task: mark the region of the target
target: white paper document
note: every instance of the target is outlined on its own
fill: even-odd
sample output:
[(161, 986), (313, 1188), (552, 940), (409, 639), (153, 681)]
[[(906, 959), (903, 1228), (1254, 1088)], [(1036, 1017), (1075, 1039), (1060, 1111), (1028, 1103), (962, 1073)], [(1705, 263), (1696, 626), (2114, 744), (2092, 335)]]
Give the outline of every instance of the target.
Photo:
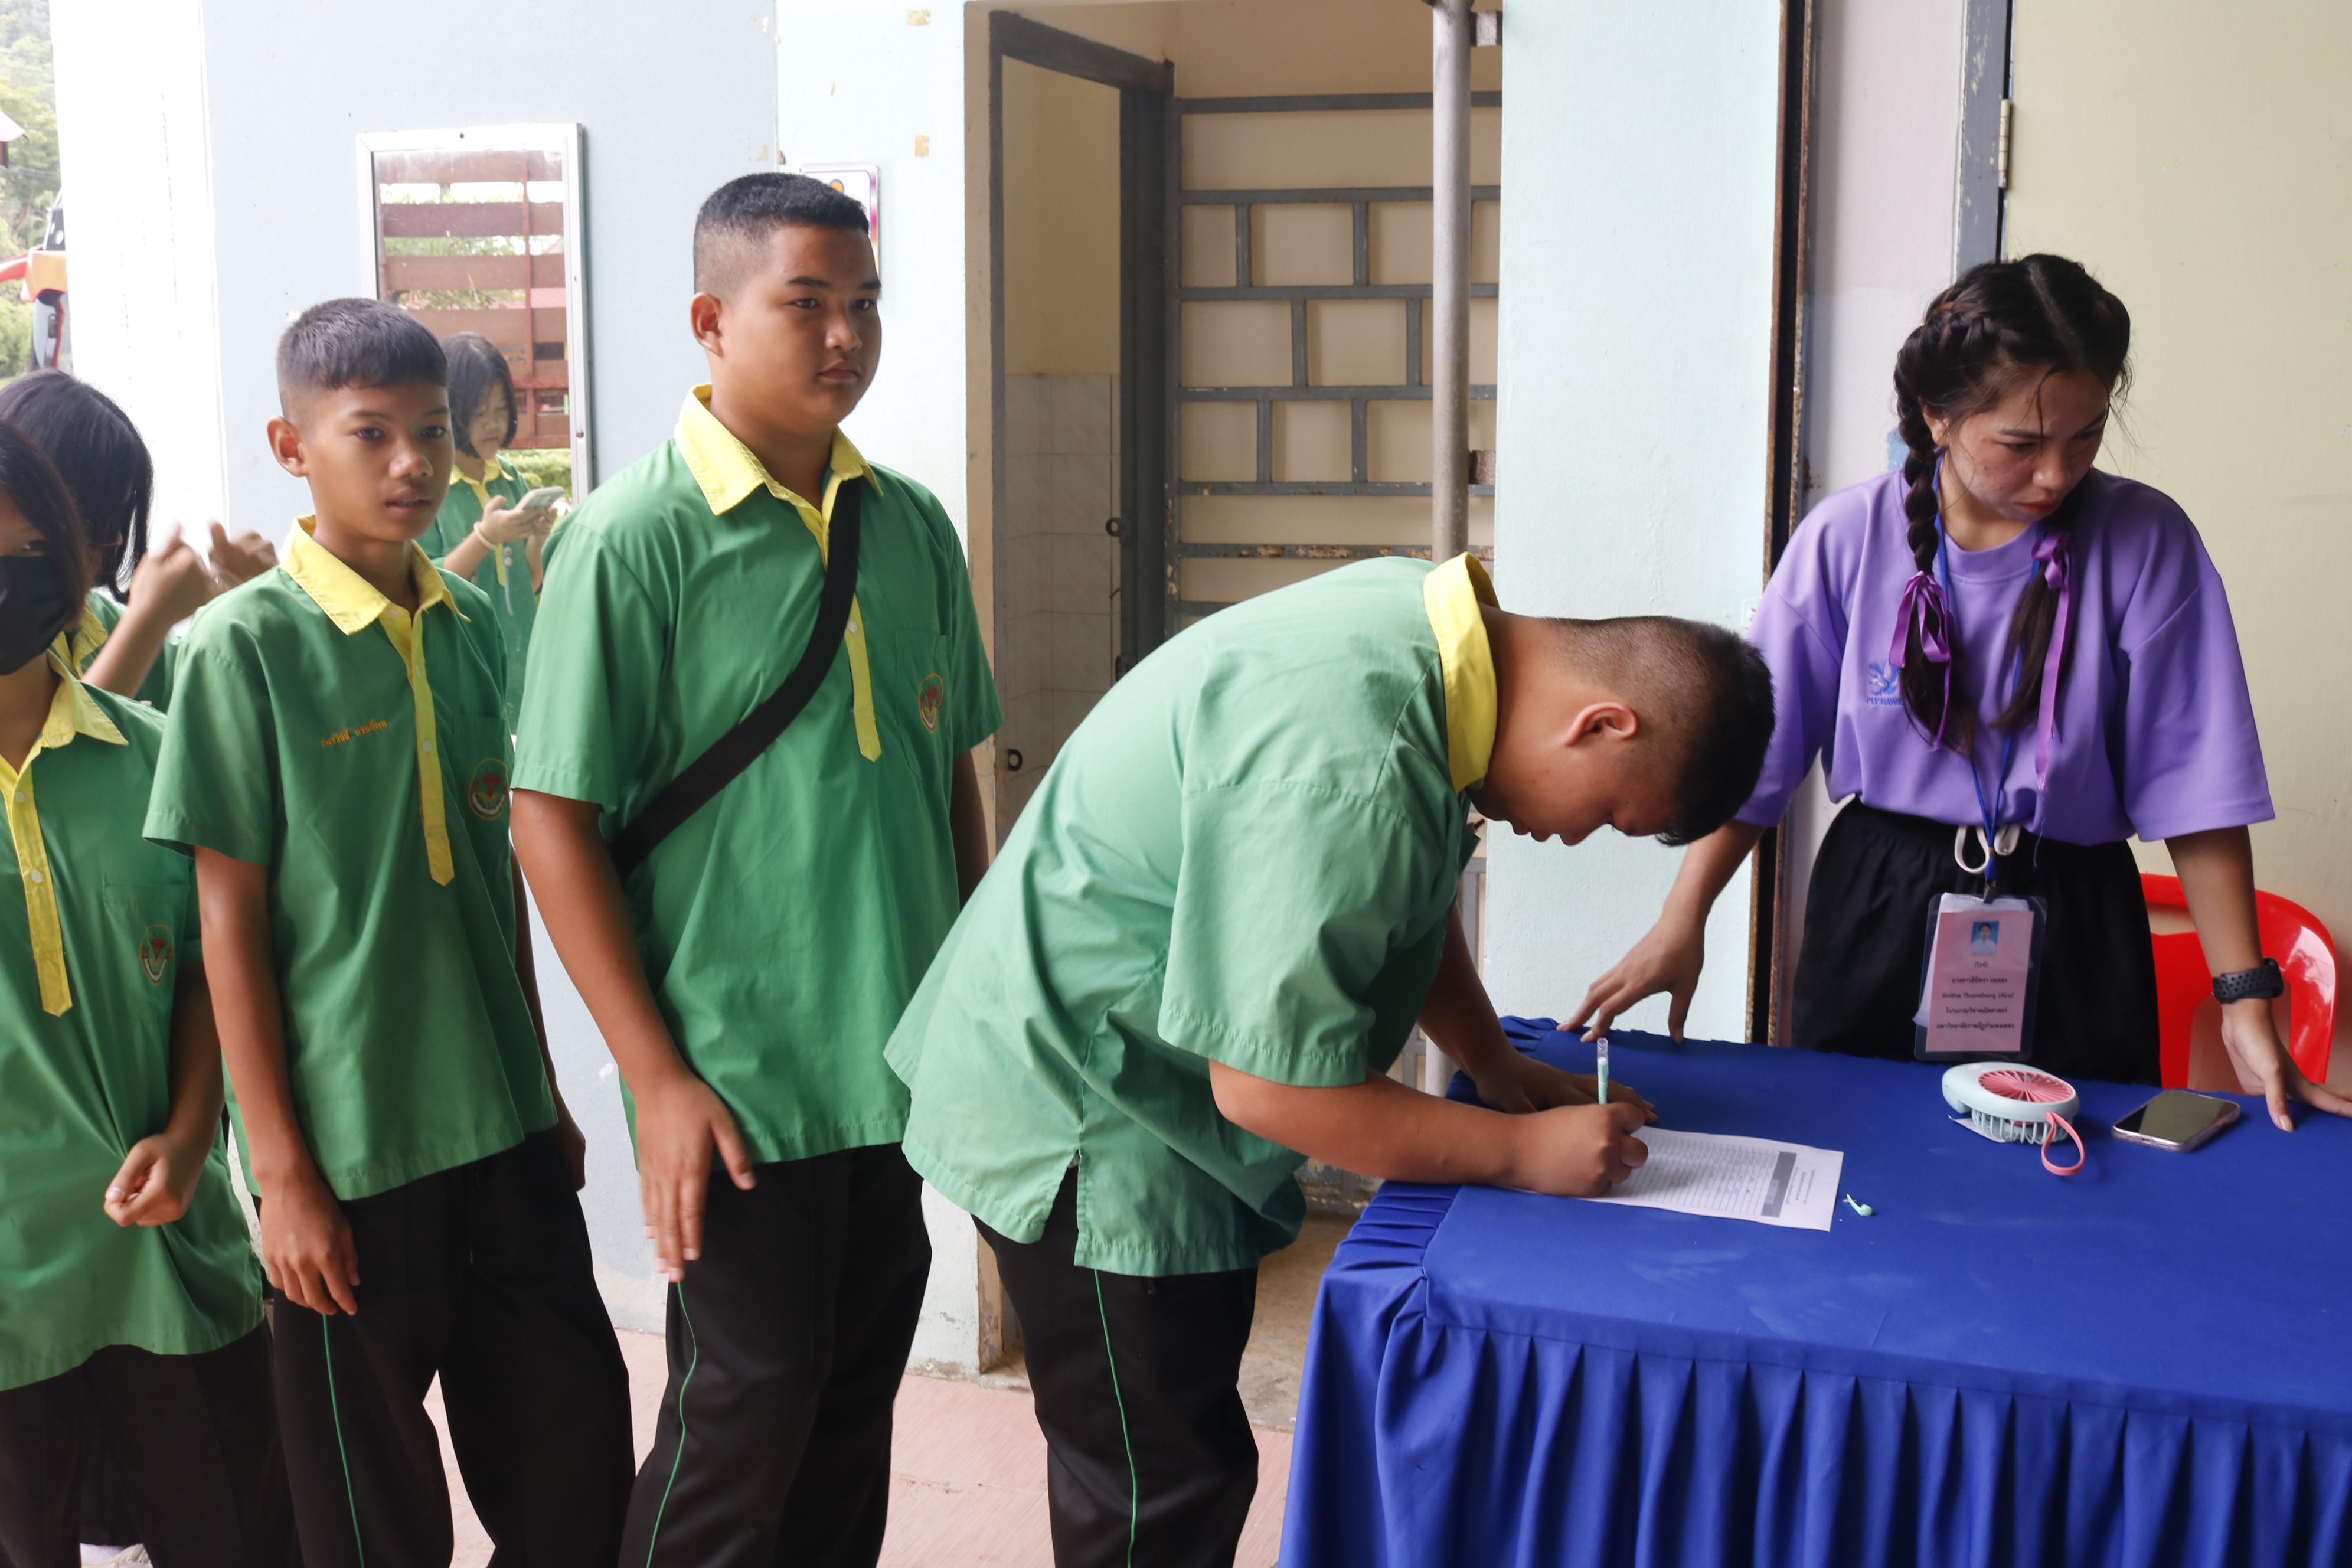
[(1843, 1168), (1843, 1152), (1753, 1137), (1701, 1133), (1648, 1127), (1635, 1134), (1649, 1147), (1649, 1160), (1626, 1181), (1604, 1196), (1589, 1201), (1664, 1209), (1685, 1214), (1747, 1220), (1778, 1226), (1830, 1230)]

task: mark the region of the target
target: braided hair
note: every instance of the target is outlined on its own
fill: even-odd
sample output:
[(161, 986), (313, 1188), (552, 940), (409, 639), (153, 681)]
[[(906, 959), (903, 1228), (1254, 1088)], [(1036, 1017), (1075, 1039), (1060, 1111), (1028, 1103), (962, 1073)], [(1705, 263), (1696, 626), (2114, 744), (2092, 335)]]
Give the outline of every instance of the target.
[[(1974, 266), (1936, 298), (1896, 356), (1894, 377), (1899, 432), (1908, 448), (1903, 465), (1909, 545), (1919, 573), (1934, 574), (1939, 542), (1938, 450), (1929, 431), (1928, 412), (1955, 423), (1991, 406), (2021, 384), (2066, 374), (2086, 374), (2117, 395), (2127, 382), (2130, 321), (2126, 306), (2075, 261), (2051, 254)], [(1899, 686), (1907, 713), (1922, 732), (1965, 752), (1975, 739), (1975, 705), (1962, 699), (1961, 650), (1953, 643), (1948, 679), (1921, 653), (1922, 624), (1916, 617), (1909, 626)], [(1993, 724), (2013, 732), (2038, 713), (2044, 669), (2058, 596), (2036, 574), (2021, 597), (2011, 627), (2011, 648), (2022, 655), (2020, 686)], [(2071, 508), (2063, 504), (2047, 521), (2053, 529), (2071, 527)]]

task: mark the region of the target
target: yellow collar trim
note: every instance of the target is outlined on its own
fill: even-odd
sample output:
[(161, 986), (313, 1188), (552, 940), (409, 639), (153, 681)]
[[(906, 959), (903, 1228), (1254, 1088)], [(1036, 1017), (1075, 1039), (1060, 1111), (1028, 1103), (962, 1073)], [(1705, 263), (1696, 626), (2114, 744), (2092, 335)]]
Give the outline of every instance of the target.
[(67, 1013), (73, 1005), (55, 880), (40, 825), (32, 771), (39, 755), (61, 749), (79, 735), (119, 746), (127, 743), (119, 729), (83, 687), (69, 661), (52, 647), (47, 657), (59, 678), (43, 728), (20, 770), (0, 758), (0, 814), (4, 814), (26, 898), (28, 931), (44, 1012), (53, 1016)]
[(110, 627), (85, 598), (79, 624), (56, 638), (51, 650), (59, 654), (77, 672), (87, 668), (110, 637)]
[[(398, 607), (345, 563), (314, 541), (315, 516), (299, 517), (280, 568), (314, 600), (339, 629), (348, 636), (378, 623), (386, 610)], [(465, 620), (440, 574), (418, 545), (411, 543), (411, 574), (419, 595), (418, 615), (436, 604), (445, 604), (460, 620)]]
[(462, 468), (453, 467), (453, 475), (456, 479), (464, 483), (474, 492), (480, 504), (487, 510), (489, 500), (488, 485), (513, 478), (512, 471), (503, 467), (499, 459), (495, 457), (485, 460), (486, 468), (484, 477), (477, 479), (465, 473)]
[[(761, 488), (780, 500), (820, 506), (825, 498), (799, 498), (770, 475), (757, 457), (709, 411), (710, 386), (696, 386), (683, 405), (674, 438), (712, 512), (722, 516)], [(843, 431), (836, 430), (832, 447), (828, 491), (845, 480), (864, 477), (879, 494), (882, 483)]]
[[(27, 756), (27, 769), (34, 754), (58, 750), (79, 735), (117, 746), (128, 743), (122, 732), (89, 693), (70, 661), (53, 646), (45, 655), (60, 678), (33, 753)], [(14, 785), (18, 772), (0, 757), (0, 784)]]
[(1497, 723), (1497, 685), (1492, 653), (1480, 606), (1500, 607), (1486, 570), (1475, 557), (1465, 552), (1438, 566), (1424, 579), (1423, 604), (1438, 644), (1445, 699), (1449, 770), (1454, 789), (1459, 794), (1484, 780), (1491, 764)]

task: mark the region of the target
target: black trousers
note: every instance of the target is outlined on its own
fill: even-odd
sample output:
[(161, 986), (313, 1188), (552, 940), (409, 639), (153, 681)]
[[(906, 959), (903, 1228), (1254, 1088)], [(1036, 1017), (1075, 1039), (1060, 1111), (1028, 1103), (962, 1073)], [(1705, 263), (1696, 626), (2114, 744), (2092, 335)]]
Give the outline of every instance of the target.
[(1036, 1415), (1047, 1441), (1050, 1521), (1056, 1568), (1231, 1568), (1257, 1482), (1257, 1451), (1238, 1389), (1238, 1374), (1254, 1318), (1257, 1268), (1146, 1279), (1076, 1267), (1076, 1170), (1065, 1179), (1038, 1242), (1021, 1245), (981, 1225), (1022, 1325)]
[[(1811, 1049), (1911, 1060), (1931, 901), (1942, 893), (1982, 894), (1984, 880), (1963, 872), (1955, 861), (1953, 826), (1868, 807), (1856, 802), (1838, 814), (1821, 849), (1811, 882), (1802, 952), (1793, 988), (1793, 1039)], [(2118, 843), (2085, 847), (2026, 836), (2000, 868), (1999, 892), (2043, 899), (2048, 913), (2031, 1062), (2062, 1077), (2153, 1085), (2158, 1083), (2158, 1037), (2153, 953), (2139, 873), (2127, 846)]]
[(112, 1458), (125, 1519), (159, 1568), (295, 1568), (299, 1562), (272, 1402), (268, 1334), (259, 1329), (222, 1349), (196, 1355), (161, 1355), (128, 1346), (109, 1346), (67, 1374), (0, 1392), (0, 1568), (72, 1568), (77, 1563), (86, 1462), (101, 1436)]
[(271, 1314), (277, 1398), (304, 1561), (315, 1568), (447, 1568), (454, 1550), (450, 1503), (437, 1437), (423, 1401), (439, 1375), (451, 1441), (468, 1496), (494, 1546), (495, 1568), (569, 1568), (614, 1563), (633, 1454), (626, 1371), (593, 1278), (586, 1228), (554, 1135), (547, 1131), (496, 1155), (341, 1205), (354, 1236), (361, 1280), (357, 1315), (325, 1318), (279, 1299)]
[(668, 1374), (653, 1445), (631, 1495), (621, 1559), (632, 1568), (871, 1568), (880, 1553), (888, 1505), (893, 1407), (919, 1317), (931, 1255), (921, 1213), (921, 1184), (895, 1143), (756, 1166), (754, 1188), (742, 1192), (715, 1165), (704, 1213), (701, 1255), (670, 1295), (667, 1324)]

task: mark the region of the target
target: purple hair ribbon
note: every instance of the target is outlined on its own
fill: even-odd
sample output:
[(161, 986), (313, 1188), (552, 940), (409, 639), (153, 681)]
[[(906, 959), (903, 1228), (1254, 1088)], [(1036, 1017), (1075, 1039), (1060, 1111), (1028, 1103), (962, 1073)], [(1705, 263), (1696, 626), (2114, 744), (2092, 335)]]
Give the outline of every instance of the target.
[(1903, 593), (1890, 660), (1899, 669), (1906, 665), (1910, 633), (1916, 628), (1922, 658), (1943, 667), (1944, 701), (1931, 745), (1941, 748), (1950, 709), (1952, 650), (1949, 637), (1950, 621), (1943, 587), (1933, 573), (1922, 570), (1911, 576)]
[(2070, 529), (2048, 529), (2033, 551), (2035, 560), (2042, 563), (2044, 582), (2058, 596), (2058, 607), (2046, 657), (2042, 684), (2035, 761), (2038, 783), (2045, 792), (2055, 743), (2059, 738), (2057, 710), (2059, 684), (2070, 631), (2072, 603)]

